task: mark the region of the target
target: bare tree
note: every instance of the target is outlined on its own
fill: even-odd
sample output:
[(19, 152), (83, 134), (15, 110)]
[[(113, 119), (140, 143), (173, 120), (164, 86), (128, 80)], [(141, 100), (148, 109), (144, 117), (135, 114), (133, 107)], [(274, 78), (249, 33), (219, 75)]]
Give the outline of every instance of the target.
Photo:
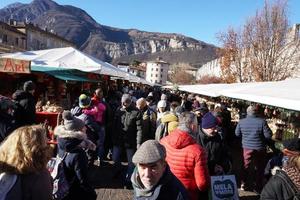
[(232, 27), (228, 28), (228, 29), (226, 33), (220, 33), (218, 37), (219, 39), (223, 44), (223, 48), (218, 51), (218, 53), (222, 58), (220, 59), (221, 75), (222, 80), (227, 83), (240, 82), (245, 82), (248, 76), (245, 73), (245, 68), (244, 66), (245, 62), (243, 63), (243, 50), (244, 48), (242, 40), (242, 36), (239, 31), (235, 30)]
[(173, 84), (192, 84), (195, 82), (195, 78), (192, 74), (188, 73), (188, 70), (191, 66), (185, 63), (179, 63), (171, 66), (171, 73), (169, 76), (170, 79)]
[(197, 81), (197, 83), (202, 84), (208, 84), (219, 83), (223, 83), (223, 79), (219, 77), (206, 75), (206, 76), (201, 77), (201, 79)]
[(220, 40), (223, 44), (223, 49), (221, 53), (224, 61), (220, 64), (225, 78), (232, 76), (236, 76), (236, 81), (242, 82), (255, 81), (270, 81), (283, 80), (291, 76), (295, 73), (300, 62), (300, 44), (298, 36), (300, 33), (294, 34), (298, 27), (296, 26), (291, 29), (288, 22), (287, 7), (287, 2), (283, 0), (279, 0), (272, 4), (266, 1), (262, 10), (258, 10), (255, 16), (247, 20), (241, 32), (230, 29), (225, 33), (221, 34)]

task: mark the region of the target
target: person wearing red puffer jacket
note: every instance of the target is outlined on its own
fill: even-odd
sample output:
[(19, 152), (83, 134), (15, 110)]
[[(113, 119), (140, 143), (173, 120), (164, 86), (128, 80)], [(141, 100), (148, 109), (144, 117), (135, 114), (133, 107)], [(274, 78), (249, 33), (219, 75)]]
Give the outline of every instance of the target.
[(179, 124), (178, 128), (174, 130), (171, 134), (165, 137), (160, 140), (161, 144), (166, 148), (167, 155), (166, 160), (173, 174), (180, 180), (187, 190), (191, 199), (194, 200), (200, 199), (200, 197), (207, 200), (207, 193), (210, 182), (210, 178), (208, 170), (207, 161), (207, 156), (205, 150), (198, 144), (197, 144), (195, 139), (198, 129), (197, 118), (193, 113), (189, 112), (183, 112), (179, 117)]

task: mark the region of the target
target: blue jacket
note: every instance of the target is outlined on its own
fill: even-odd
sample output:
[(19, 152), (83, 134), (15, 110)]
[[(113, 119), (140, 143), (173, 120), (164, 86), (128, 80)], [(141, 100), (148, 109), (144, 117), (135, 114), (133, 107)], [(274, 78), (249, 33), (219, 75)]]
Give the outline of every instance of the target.
[(257, 150), (264, 149), (266, 146), (267, 141), (271, 139), (272, 135), (272, 132), (264, 119), (257, 117), (253, 115), (247, 115), (247, 117), (243, 119), (240, 120), (235, 130), (235, 135), (239, 137), (242, 136), (242, 144), (243, 148), (254, 150)]

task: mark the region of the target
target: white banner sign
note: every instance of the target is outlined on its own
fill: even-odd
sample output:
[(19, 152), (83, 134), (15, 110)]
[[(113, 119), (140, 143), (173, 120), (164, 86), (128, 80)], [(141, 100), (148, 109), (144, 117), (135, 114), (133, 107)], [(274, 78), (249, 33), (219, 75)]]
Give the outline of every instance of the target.
[(215, 200), (238, 200), (238, 191), (235, 176), (233, 175), (224, 175), (222, 176), (211, 176), (211, 183), (212, 199)]

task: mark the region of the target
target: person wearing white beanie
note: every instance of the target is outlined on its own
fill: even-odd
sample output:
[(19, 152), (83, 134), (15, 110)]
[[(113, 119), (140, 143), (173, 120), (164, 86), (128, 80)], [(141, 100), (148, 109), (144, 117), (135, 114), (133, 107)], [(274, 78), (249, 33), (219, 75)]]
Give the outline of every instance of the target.
[(167, 103), (166, 100), (160, 100), (157, 105), (157, 128), (161, 122), (160, 121), (160, 120), (164, 114), (166, 110)]

